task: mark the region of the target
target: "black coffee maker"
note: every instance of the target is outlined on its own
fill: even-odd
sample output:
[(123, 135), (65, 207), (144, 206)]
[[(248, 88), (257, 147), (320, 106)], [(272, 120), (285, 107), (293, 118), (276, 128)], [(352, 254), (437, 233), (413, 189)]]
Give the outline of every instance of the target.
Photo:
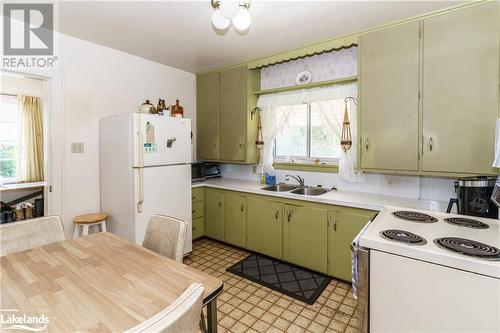
[(455, 191), (457, 195), (457, 198), (451, 198), (447, 209), (447, 213), (450, 213), (454, 203), (457, 205), (457, 210), (458, 214), (498, 219), (498, 207), (492, 202), (491, 198), (497, 178), (489, 176), (475, 176), (473, 177), (469, 177), (459, 178), (455, 183)]

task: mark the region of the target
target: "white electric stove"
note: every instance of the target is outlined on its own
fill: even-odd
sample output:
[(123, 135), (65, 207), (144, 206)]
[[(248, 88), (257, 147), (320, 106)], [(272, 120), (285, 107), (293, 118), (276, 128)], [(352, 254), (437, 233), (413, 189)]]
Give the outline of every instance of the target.
[(363, 332), (500, 332), (500, 224), (498, 220), (393, 207), (387, 207), (359, 234), (354, 247), (358, 257), (355, 278), (355, 285), (361, 298), (359, 319), (365, 319), (361, 324)]

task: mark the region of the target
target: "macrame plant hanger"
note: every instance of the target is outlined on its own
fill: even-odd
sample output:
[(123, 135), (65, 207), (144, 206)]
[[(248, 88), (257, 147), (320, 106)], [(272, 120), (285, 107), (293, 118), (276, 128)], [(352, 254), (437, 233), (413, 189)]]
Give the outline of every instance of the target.
[(262, 153), (264, 145), (263, 135), (261, 117), (261, 113), (262, 109), (260, 107), (256, 106), (251, 112), (251, 119), (252, 121), (255, 114), (256, 113), (258, 113), (257, 137), (255, 143), (258, 150), (259, 150), (260, 160), (262, 163)]
[(347, 152), (352, 146), (352, 137), (348, 112), (348, 105), (349, 101), (351, 101), (356, 105), (358, 105), (358, 99), (354, 97), (350, 96), (344, 99), (345, 108), (344, 113), (344, 117), (341, 135), (341, 146), (344, 152)]

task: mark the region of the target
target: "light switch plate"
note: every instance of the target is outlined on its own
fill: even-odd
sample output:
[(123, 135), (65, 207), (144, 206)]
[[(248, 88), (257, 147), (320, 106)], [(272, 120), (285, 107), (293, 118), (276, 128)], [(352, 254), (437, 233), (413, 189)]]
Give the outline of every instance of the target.
[(78, 142), (73, 142), (75, 143), (71, 143), (71, 153), (83, 153), (84, 151), (84, 143)]

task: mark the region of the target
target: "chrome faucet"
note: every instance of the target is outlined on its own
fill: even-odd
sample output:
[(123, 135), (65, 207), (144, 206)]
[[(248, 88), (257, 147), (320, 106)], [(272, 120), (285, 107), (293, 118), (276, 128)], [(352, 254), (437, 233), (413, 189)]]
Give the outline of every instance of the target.
[(300, 186), (304, 187), (305, 186), (304, 179), (305, 178), (301, 178), (300, 175), (295, 176), (287, 174), (285, 177), (285, 180), (288, 181), (290, 180), (290, 177), (296, 180), (300, 185)]

